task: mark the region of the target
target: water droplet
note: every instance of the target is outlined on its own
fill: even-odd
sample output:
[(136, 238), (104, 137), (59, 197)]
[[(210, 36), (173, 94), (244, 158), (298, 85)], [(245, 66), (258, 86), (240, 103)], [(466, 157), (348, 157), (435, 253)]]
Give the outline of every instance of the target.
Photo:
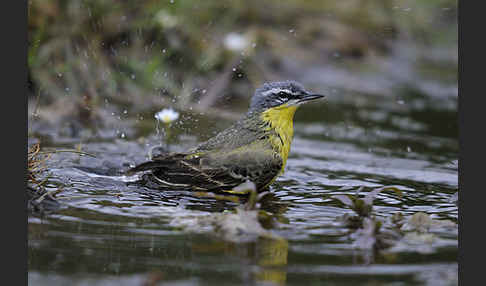
[(122, 112), (125, 114), (129, 113), (128, 112), (126, 109)]
[(411, 150), (410, 146), (407, 146), (407, 152), (411, 152)]
[(231, 69), (234, 71), (236, 71), (236, 68)]
[(121, 133), (120, 137), (123, 138), (127, 137), (126, 136), (125, 133)]

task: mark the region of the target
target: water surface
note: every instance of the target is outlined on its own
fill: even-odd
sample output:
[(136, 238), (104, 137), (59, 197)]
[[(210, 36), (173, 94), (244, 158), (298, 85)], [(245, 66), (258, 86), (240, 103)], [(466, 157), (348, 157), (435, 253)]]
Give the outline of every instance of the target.
[[(68, 152), (53, 154), (48, 162), (49, 190), (61, 189), (56, 196), (62, 207), (53, 213), (28, 215), (28, 253), (29, 283), (35, 285), (295, 285), (457, 285), (457, 217), (458, 166), (457, 113), (457, 87), (446, 83), (429, 79), (410, 84), (411, 79), (389, 74), (381, 80), (359, 92), (352, 88), (364, 82), (348, 74), (332, 79), (336, 86), (330, 86), (328, 74), (321, 68), (307, 69), (304, 83), (314, 89), (328, 92), (327, 100), (300, 107), (295, 118), (295, 136), (285, 172), (271, 188), (271, 194), (263, 198), (258, 206), (270, 217), (267, 223), (249, 219), (251, 228), (246, 234), (232, 233), (228, 225), (241, 223), (246, 217), (228, 216), (241, 202), (200, 196), (187, 192), (162, 192), (126, 184), (133, 179), (122, 176), (119, 171), (147, 159), (148, 150), (164, 137), (148, 110), (142, 121), (139, 113), (120, 121), (119, 130), (104, 130), (106, 136), (82, 141), (82, 150), (97, 157), (92, 157)], [(359, 197), (384, 185), (399, 189), (402, 193), (383, 191), (374, 199), (373, 216), (388, 227), (393, 216), (401, 213), (406, 221), (419, 212), (427, 213), (432, 219), (452, 222), (456, 225), (430, 233), (427, 241), (400, 240), (392, 247), (382, 250), (369, 259), (370, 252), (356, 247), (356, 233), (343, 223), (343, 218), (355, 213), (333, 195), (353, 195)], [(175, 126), (179, 139), (170, 146), (171, 150), (183, 150), (207, 138), (232, 122), (207, 115), (186, 115), (183, 124)], [(52, 136), (41, 139), (45, 147), (76, 148), (80, 140)], [(344, 78), (349, 80), (340, 87), (338, 82)]]

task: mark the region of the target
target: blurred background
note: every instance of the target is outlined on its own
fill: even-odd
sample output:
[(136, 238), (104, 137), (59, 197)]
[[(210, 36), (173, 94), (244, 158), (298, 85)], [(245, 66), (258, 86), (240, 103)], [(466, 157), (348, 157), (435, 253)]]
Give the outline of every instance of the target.
[[(449, 135), (456, 134), (457, 80), (457, 1), (445, 0), (422, 1), (412, 0), (286, 1), (192, 1), (188, 0), (146, 1), (77, 1), (31, 0), (28, 7), (28, 60), (29, 112), (49, 122), (55, 130), (68, 123), (72, 132), (79, 133), (81, 127), (100, 127), (109, 123), (111, 114), (155, 112), (165, 105), (199, 114), (215, 109), (219, 115), (236, 119), (246, 108), (255, 88), (265, 81), (293, 79), (301, 82), (310, 89), (327, 94), (330, 108), (338, 110), (345, 104), (358, 108), (382, 103), (383, 96), (393, 102), (407, 102), (406, 107), (416, 110), (437, 109), (451, 111), (437, 116), (450, 118)], [(328, 118), (337, 121), (347, 120), (337, 113)], [(107, 113), (105, 107), (117, 109)], [(40, 131), (33, 125), (31, 131)]]
[[(458, 223), (458, 43), (457, 0), (232, 0), (156, 0), (134, 1), (102, 0), (65, 1), (57, 0), (29, 0), (28, 5), (28, 83), (29, 187), (28, 256), (29, 284), (42, 285), (313, 285), (457, 285)], [(158, 146), (178, 152), (205, 140), (232, 123), (246, 113), (253, 91), (265, 81), (297, 80), (313, 92), (325, 94), (326, 99), (301, 106), (294, 117), (294, 140), (285, 171), (254, 210), (234, 213), (245, 199), (202, 196), (188, 192), (164, 192), (128, 185), (122, 171), (148, 159), (149, 151)], [(153, 117), (163, 109), (172, 109), (173, 122), (165, 124)]]

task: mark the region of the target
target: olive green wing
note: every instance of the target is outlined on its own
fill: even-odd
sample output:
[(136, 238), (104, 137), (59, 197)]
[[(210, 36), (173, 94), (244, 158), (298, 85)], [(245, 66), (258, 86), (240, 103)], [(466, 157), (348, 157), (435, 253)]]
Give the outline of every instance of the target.
[(205, 164), (203, 158), (196, 156), (190, 156), (186, 154), (171, 154), (155, 157), (150, 161), (141, 164), (129, 170), (129, 174), (146, 171), (150, 171), (141, 178), (148, 183), (150, 187), (154, 187), (162, 189), (183, 190), (200, 190), (202, 191), (215, 190), (223, 188), (231, 188), (239, 183), (243, 182), (240, 178), (222, 175), (226, 170), (220, 167), (212, 167)]
[(261, 189), (267, 186), (279, 173), (283, 162), (271, 152), (248, 148), (240, 148), (232, 151), (226, 151), (210, 152), (202, 154), (195, 153), (191, 154), (178, 153), (158, 156), (129, 170), (128, 173), (151, 171), (141, 178), (150, 186), (162, 189), (183, 190), (206, 191), (229, 191), (233, 188), (249, 180), (255, 183), (257, 189)]
[(235, 177), (241, 177), (244, 181), (248, 180), (254, 182), (258, 190), (263, 189), (277, 177), (281, 171), (283, 162), (279, 155), (270, 148), (262, 148), (257, 143), (249, 145), (246, 145), (231, 151), (224, 151), (212, 153), (208, 155), (208, 163), (212, 166), (220, 166), (227, 171), (218, 175), (224, 177), (228, 174)]
[(199, 152), (210, 152), (216, 150), (233, 150), (244, 146), (253, 145), (257, 142), (269, 137), (265, 129), (268, 123), (262, 122), (256, 115), (252, 117), (246, 117), (238, 121), (228, 128), (222, 131), (215, 136), (195, 147), (192, 151)]

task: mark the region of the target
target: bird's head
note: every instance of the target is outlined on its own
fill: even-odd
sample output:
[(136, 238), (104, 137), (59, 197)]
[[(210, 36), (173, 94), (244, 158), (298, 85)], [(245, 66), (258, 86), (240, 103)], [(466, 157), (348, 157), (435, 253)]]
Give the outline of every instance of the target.
[(273, 82), (264, 84), (256, 90), (254, 95), (251, 100), (250, 108), (250, 112), (254, 111), (261, 112), (273, 108), (280, 108), (295, 107), (305, 102), (324, 97), (324, 95), (316, 94), (307, 91), (300, 83), (293, 81), (285, 81), (281, 82)]

